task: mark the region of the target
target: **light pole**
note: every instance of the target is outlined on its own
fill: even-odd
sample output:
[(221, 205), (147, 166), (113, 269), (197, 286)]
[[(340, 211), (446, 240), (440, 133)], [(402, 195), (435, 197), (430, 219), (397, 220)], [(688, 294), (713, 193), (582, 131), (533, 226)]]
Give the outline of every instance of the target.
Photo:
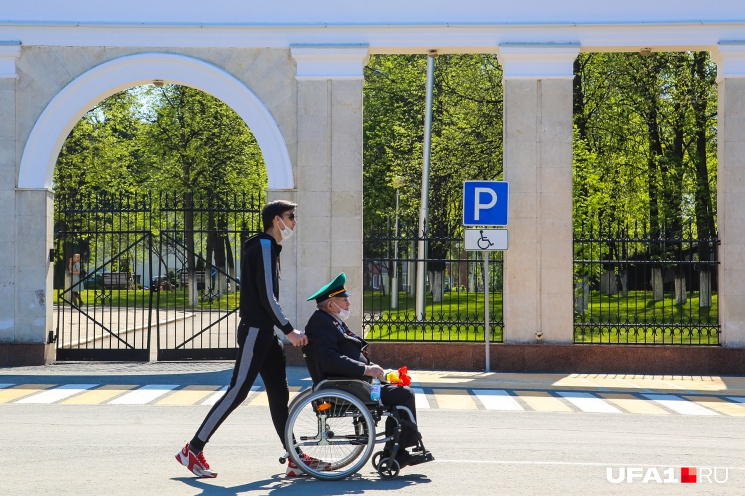
[(399, 198), (400, 188), (403, 186), (404, 178), (400, 176), (394, 177), (392, 185), (396, 190), (395, 228), (394, 233), (394, 254), (392, 266), (393, 276), (392, 274), (391, 289), (391, 309), (397, 309), (399, 296), (398, 275), (397, 269), (398, 265), (398, 253), (399, 231)]
[(437, 55), (437, 50), (430, 50), (427, 60), (427, 75), (426, 84), (423, 162), (421, 196), (419, 223), (419, 237), (417, 246), (418, 250), (416, 274), (416, 299), (415, 306), (417, 319), (424, 320), (425, 316), (425, 293), (426, 271), (426, 252), (425, 231), (428, 219), (428, 202), (431, 136), (432, 118), (432, 107), (434, 76), (434, 61)]

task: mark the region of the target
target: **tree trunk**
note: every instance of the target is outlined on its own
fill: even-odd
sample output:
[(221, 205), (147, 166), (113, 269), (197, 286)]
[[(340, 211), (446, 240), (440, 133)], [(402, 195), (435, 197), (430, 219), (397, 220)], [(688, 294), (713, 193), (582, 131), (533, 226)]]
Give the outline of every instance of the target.
[(628, 268), (624, 266), (625, 267), (620, 270), (619, 278), (620, 278), (623, 298), (628, 297)]
[(687, 300), (687, 296), (686, 283), (685, 276), (682, 268), (676, 267), (674, 270), (674, 281), (676, 304), (681, 305), (685, 304)]
[(615, 271), (609, 267), (601, 276), (600, 283), (600, 290), (602, 294), (611, 295), (616, 294), (618, 290)]
[(198, 306), (198, 291), (196, 274), (195, 253), (194, 230), (193, 193), (184, 193), (184, 233), (186, 249), (187, 269), (188, 301), (189, 306), (194, 307)]
[[(413, 297), (416, 295), (416, 272), (417, 264), (415, 260), (408, 262), (407, 283), (407, 290), (408, 296)], [(412, 241), (410, 245), (410, 253), (409, 258), (415, 258), (416, 256), (417, 245), (416, 241)]]
[(652, 277), (651, 281), (653, 293), (653, 301), (662, 301), (664, 298), (664, 293), (663, 278), (662, 269), (660, 266), (652, 267)]
[(575, 302), (574, 300), (575, 313), (581, 313), (587, 310), (589, 305), (589, 281), (588, 276), (582, 275), (578, 280), (575, 286)]
[(711, 271), (709, 267), (701, 267), (699, 278), (700, 282), (699, 303), (699, 307), (707, 308), (712, 306), (712, 292), (711, 275)]
[(444, 297), (444, 270), (438, 270), (430, 272), (431, 289), (433, 296), (433, 302), (442, 302)]

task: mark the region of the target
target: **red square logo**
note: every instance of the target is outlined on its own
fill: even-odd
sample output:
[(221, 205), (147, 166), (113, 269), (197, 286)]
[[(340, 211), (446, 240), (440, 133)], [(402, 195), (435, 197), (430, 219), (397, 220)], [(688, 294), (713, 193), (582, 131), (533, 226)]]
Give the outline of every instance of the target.
[(681, 470), (681, 483), (696, 483), (697, 481), (696, 472), (696, 468), (692, 467), (682, 467)]

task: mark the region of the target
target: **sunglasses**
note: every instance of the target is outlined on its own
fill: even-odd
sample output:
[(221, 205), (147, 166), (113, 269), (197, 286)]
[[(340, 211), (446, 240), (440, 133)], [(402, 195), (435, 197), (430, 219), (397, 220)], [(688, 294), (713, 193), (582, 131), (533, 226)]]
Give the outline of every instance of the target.
[(282, 214), (282, 216), (286, 216), (290, 219), (289, 220), (293, 221), (297, 218), (296, 217), (295, 213), (291, 213), (287, 214)]

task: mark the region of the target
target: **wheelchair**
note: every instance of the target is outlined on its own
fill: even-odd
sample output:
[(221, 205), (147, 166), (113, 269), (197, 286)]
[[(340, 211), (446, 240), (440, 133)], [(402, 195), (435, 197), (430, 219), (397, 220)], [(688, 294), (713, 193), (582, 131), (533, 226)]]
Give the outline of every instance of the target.
[[(359, 471), (372, 456), (372, 464), (382, 478), (391, 479), (397, 476), (401, 468), (395, 458), (399, 448), (398, 440), (403, 426), (412, 427), (417, 433), (417, 444), (412, 451), (423, 461), (433, 460), (432, 456), (424, 447), (412, 413), (407, 407), (398, 405), (389, 407), (370, 399), (370, 384), (363, 380), (343, 378), (321, 378), (318, 369), (305, 352), (306, 362), (314, 380), (314, 386), (298, 394), (289, 405), (289, 416), (285, 430), (285, 443), (289, 451), (280, 459), (280, 463), (285, 463), (288, 457), (307, 474), (321, 480), (341, 480)], [(393, 435), (387, 437), (384, 432), (376, 433), (376, 427), (379, 421), (387, 416), (396, 420)], [(299, 460), (304, 454), (326, 462), (331, 466), (314, 468), (306, 465)], [(373, 454), (376, 444), (384, 444), (385, 448)]]

